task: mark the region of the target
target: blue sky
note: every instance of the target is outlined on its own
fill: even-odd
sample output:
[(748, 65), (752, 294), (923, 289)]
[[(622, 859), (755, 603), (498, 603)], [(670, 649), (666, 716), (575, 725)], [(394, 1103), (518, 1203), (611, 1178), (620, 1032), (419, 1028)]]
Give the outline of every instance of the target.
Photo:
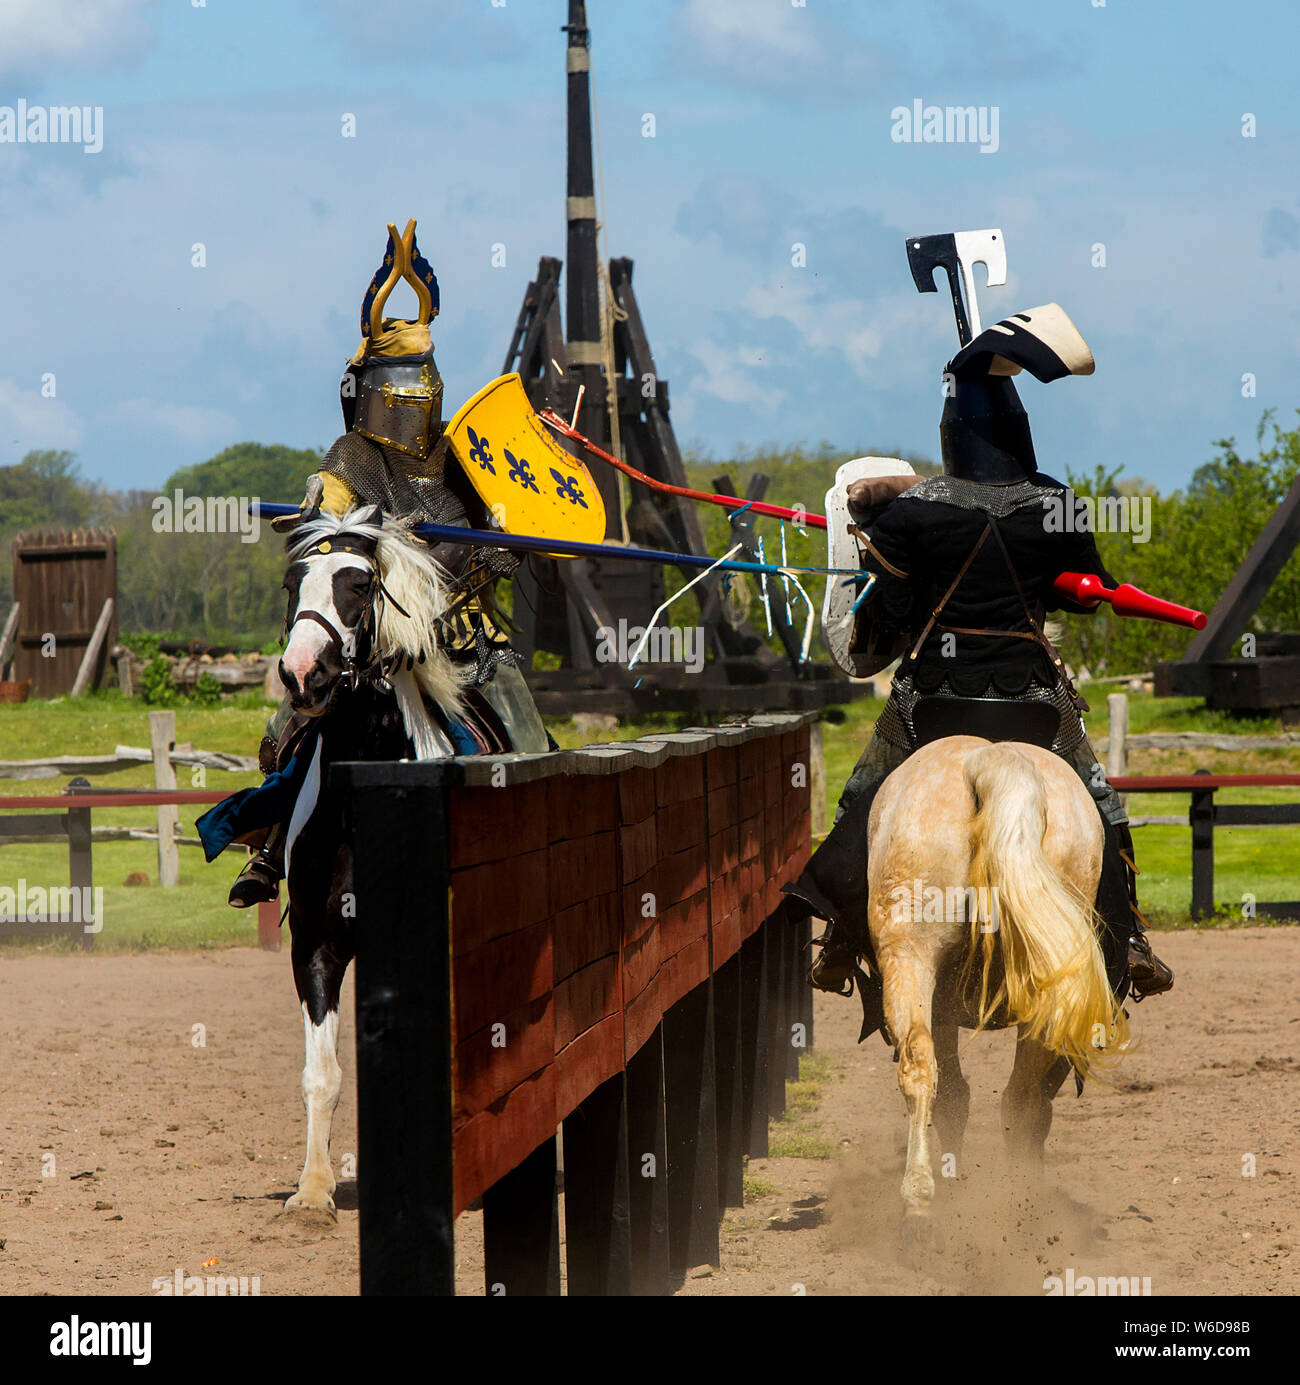
[[(607, 252), (635, 259), (635, 284), (681, 441), (726, 457), (739, 445), (808, 443), (938, 455), (939, 374), (956, 341), (945, 297), (915, 293), (904, 254), (905, 235), (1001, 226), (1008, 246), (1008, 285), (981, 293), (984, 321), (1055, 299), (1074, 317), (1098, 358), (1095, 377), (1021, 386), (1044, 470), (1117, 466), (1170, 488), (1184, 482), (1222, 435), (1250, 441), (1263, 409), (1300, 407), (1300, 118), (1292, 68), (1300, 18), (1285, 0), (1160, 5), (1123, 0), (806, 0), (588, 0), (603, 158)], [(49, 0), (0, 3), (0, 104), (103, 106), (104, 150), (0, 142), (0, 466), (40, 446), (73, 448), (85, 472), (115, 487), (148, 486), (238, 440), (326, 447), (338, 432), (337, 378), (357, 341), (359, 300), (383, 250), (386, 221), (418, 217), (420, 245), (440, 276), (443, 310), (433, 333), (450, 411), (499, 371), (524, 288), (542, 255), (564, 255), (564, 0)], [(923, 103), (998, 108), (999, 147), (893, 142), (891, 109)], [(356, 138), (341, 137), (344, 112), (356, 115)], [(191, 246), (203, 243), (207, 267), (191, 267)], [(792, 267), (794, 243), (806, 245), (806, 267)], [(1243, 114), (1255, 115), (1256, 137), (1242, 138)]]

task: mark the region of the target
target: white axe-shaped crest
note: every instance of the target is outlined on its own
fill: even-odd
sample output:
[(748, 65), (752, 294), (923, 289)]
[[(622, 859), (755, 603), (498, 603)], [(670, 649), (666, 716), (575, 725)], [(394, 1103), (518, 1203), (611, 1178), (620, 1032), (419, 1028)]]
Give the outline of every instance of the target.
[(934, 271), (941, 268), (946, 276), (953, 303), (960, 345), (964, 346), (982, 331), (974, 274), (974, 265), (981, 262), (986, 267), (986, 284), (993, 286), (1006, 284), (1006, 258), (1004, 238), (999, 228), (907, 238), (907, 252), (915, 284), (920, 292), (935, 292)]
[(1007, 264), (1004, 238), (1000, 229), (954, 232), (957, 257), (960, 265), (971, 328), (973, 337), (980, 335), (982, 328), (973, 269), (976, 263), (985, 265), (987, 286), (1000, 286), (1006, 283)]

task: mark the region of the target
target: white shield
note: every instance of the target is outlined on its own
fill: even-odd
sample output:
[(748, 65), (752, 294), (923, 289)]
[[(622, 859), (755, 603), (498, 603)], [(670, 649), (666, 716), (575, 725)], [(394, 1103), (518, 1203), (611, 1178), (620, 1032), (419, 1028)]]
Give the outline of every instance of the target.
[[(828, 568), (852, 569), (859, 567), (856, 543), (847, 526), (852, 522), (847, 503), (847, 489), (855, 481), (864, 478), (915, 474), (911, 465), (897, 458), (864, 457), (850, 460), (838, 468), (832, 488), (826, 493), (825, 510), (827, 522)], [(863, 585), (848, 577), (828, 576), (822, 617), (825, 639), (834, 662), (851, 677), (866, 677), (879, 671), (879, 667), (868, 667), (869, 660), (849, 653), (855, 623), (853, 606), (863, 590)]]

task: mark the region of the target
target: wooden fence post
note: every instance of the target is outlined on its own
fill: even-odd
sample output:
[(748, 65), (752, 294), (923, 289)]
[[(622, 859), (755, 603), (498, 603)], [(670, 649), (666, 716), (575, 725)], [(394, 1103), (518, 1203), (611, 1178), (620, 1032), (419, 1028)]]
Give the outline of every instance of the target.
[(281, 907), (277, 893), (276, 899), (259, 903), (257, 912), (258, 924), (258, 942), (261, 950), (278, 952), (281, 947)]
[(812, 837), (817, 838), (825, 834), (829, 828), (826, 792), (826, 771), (822, 723), (818, 721), (809, 726), (809, 781)]
[[(150, 737), (154, 768), (155, 788), (166, 791), (174, 791), (178, 785), (170, 757), (175, 737), (175, 715), (173, 711), (152, 711), (149, 715)], [(175, 836), (179, 825), (179, 814), (176, 805), (159, 805), (157, 809), (159, 885), (171, 888), (179, 884), (179, 854)]]
[(119, 655), (116, 661), (116, 666), (119, 690), (126, 697), (134, 697), (132, 663), (132, 655), (128, 652)]
[[(1106, 771), (1108, 779), (1125, 776), (1127, 772), (1127, 739), (1129, 719), (1128, 697), (1125, 693), (1108, 694), (1108, 739)], [(1120, 795), (1120, 802), (1127, 808), (1127, 795)]]

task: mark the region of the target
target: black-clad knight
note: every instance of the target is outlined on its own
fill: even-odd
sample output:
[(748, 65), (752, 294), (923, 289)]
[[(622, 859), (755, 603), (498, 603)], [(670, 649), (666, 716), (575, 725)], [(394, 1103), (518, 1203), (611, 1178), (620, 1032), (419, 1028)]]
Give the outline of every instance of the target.
[(1170, 989), (1173, 972), (1152, 953), (1137, 906), (1133, 846), (1128, 816), (1087, 738), (1079, 711), (1086, 710), (1043, 626), (1050, 611), (1088, 612), (1052, 589), (1061, 572), (1092, 573), (1114, 588), (1090, 531), (1052, 521), (1071, 498), (1065, 486), (1039, 470), (1028, 419), (1010, 375), (1023, 368), (1044, 382), (1094, 370), (1093, 357), (1078, 330), (1059, 306), (1052, 304), (1006, 319), (976, 336), (947, 364), (941, 427), (943, 475), (869, 478), (851, 485), (847, 499), (862, 567), (875, 576), (854, 615), (850, 647), (868, 659), (856, 671), (873, 671), (901, 654), (889, 698), (840, 800), (834, 827), (790, 891), (830, 923), (809, 980), (822, 989), (850, 995), (856, 981), (863, 995), (864, 1036), (880, 1023), (879, 979), (862, 973), (858, 958), (871, 955), (867, 929), (867, 844), (870, 807), (881, 784), (922, 742), (957, 733), (1037, 741), (1070, 763), (1092, 794), (1105, 828), (1106, 843), (1096, 905), (1107, 931), (1102, 945), (1115, 994), (1139, 999)]

